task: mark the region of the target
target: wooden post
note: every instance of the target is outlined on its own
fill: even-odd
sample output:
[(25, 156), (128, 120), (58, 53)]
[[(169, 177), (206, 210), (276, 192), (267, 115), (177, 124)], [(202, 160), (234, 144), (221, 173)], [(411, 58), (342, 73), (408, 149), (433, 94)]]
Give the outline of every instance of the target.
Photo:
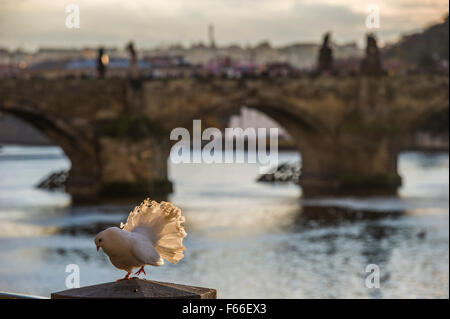
[(123, 298), (128, 299), (132, 298), (147, 299), (217, 299), (217, 291), (213, 289), (189, 286), (141, 279), (137, 279), (124, 280), (116, 282), (112, 282), (57, 292), (51, 294), (51, 299), (98, 299)]

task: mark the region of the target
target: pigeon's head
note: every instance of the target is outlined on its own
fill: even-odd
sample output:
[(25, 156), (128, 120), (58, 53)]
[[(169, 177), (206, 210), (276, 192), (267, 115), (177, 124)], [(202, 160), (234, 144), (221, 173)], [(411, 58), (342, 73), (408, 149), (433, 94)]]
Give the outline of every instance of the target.
[(101, 247), (105, 252), (116, 245), (117, 240), (121, 240), (117, 237), (120, 237), (120, 229), (116, 227), (111, 227), (97, 234), (94, 241), (98, 252)]

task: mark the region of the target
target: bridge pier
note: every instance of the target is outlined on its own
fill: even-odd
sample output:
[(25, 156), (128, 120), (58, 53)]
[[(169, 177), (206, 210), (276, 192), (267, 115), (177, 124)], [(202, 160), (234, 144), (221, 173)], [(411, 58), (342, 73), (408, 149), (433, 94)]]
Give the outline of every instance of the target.
[(167, 160), (170, 149), (169, 140), (152, 137), (146, 137), (137, 141), (133, 141), (123, 138), (102, 137), (97, 141), (98, 147), (96, 157), (89, 158), (86, 153), (82, 156), (67, 154), (71, 160), (72, 164), (66, 186), (66, 190), (72, 197), (72, 202), (86, 202), (100, 198), (109, 198), (143, 196), (160, 196), (164, 197), (172, 191), (172, 185), (167, 176)]
[(172, 183), (168, 180), (167, 173), (167, 160), (170, 149), (170, 144), (168, 139), (152, 137), (146, 137), (137, 141), (130, 141), (126, 139), (117, 139), (103, 136), (100, 140), (101, 182), (99, 186), (99, 195), (104, 196), (145, 196), (166, 195), (172, 191)]
[[(74, 163), (72, 158), (72, 166), (69, 173), (66, 186), (66, 190), (72, 197), (72, 202), (83, 202), (95, 198), (96, 194), (99, 192), (101, 183), (98, 177), (98, 172), (94, 169), (88, 171), (77, 164)], [(89, 165), (89, 162), (86, 162), (86, 165)]]
[(342, 137), (330, 140), (331, 143), (323, 143), (327, 138), (317, 138), (323, 142), (317, 143), (312, 146), (301, 149), (302, 159), (302, 173), (299, 180), (303, 192), (303, 196), (307, 197), (343, 195), (395, 195), (399, 186), (401, 186), (401, 177), (397, 171), (397, 151), (388, 138), (375, 139), (355, 142), (358, 137)]

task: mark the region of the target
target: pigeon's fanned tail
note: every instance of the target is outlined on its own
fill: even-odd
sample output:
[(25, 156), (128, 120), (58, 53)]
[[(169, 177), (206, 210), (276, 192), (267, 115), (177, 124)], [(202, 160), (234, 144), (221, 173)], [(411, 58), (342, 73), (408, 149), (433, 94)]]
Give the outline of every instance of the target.
[(181, 213), (181, 210), (172, 204), (164, 201), (160, 203), (147, 199), (131, 212), (127, 220), (126, 224), (121, 224), (122, 229), (132, 232), (137, 232), (145, 234), (152, 242), (157, 252), (165, 259), (172, 263), (176, 263), (184, 257), (183, 251), (185, 250), (182, 241), (187, 235), (182, 224), (185, 220)]

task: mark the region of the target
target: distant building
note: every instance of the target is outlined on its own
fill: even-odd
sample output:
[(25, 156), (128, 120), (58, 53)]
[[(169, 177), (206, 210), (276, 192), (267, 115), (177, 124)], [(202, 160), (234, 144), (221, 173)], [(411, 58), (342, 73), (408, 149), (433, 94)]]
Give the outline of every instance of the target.
[[(296, 70), (309, 71), (315, 66), (320, 46), (316, 44), (310, 43), (300, 43), (279, 47), (273, 47), (269, 42), (265, 41), (253, 46), (249, 45), (243, 46), (236, 44), (218, 47), (213, 35), (208, 45), (197, 43), (187, 47), (178, 44), (150, 49), (136, 49), (137, 56), (142, 60), (151, 64), (139, 62), (139, 72), (140, 76), (162, 77), (187, 76), (206, 73), (218, 63), (222, 65), (219, 73), (229, 77), (238, 77), (243, 74), (260, 74), (265, 66), (283, 74), (282, 68), (289, 66)], [(97, 58), (97, 48), (86, 47), (78, 49), (74, 48), (53, 48), (43, 47), (33, 53), (21, 50), (9, 51), (5, 49), (0, 49), (0, 76), (11, 76), (11, 72), (21, 71), (21, 76), (43, 76), (47, 77), (70, 76), (92, 76), (90, 63)], [(122, 76), (122, 61), (129, 61), (130, 55), (125, 48), (105, 47), (105, 53), (113, 65), (108, 67), (108, 76)], [(340, 45), (330, 43), (336, 59), (346, 59), (350, 57), (360, 57), (362, 52), (355, 43)], [(230, 59), (233, 64), (226, 66), (219, 60)], [(69, 64), (66, 69), (64, 64)], [(116, 68), (114, 63), (119, 64)]]
[[(96, 75), (96, 71), (97, 63), (95, 59), (91, 59), (87, 60), (83, 59), (75, 59), (77, 60), (51, 61), (46, 61), (35, 64), (22, 70), (22, 76), (31, 77), (55, 78), (72, 77), (80, 78), (81, 77), (94, 78)], [(121, 59), (109, 59), (108, 66), (107, 77), (126, 77), (128, 73), (129, 63), (128, 59), (119, 58)], [(143, 70), (150, 69), (151, 64), (142, 60), (138, 62), (138, 67)]]
[(11, 62), (11, 56), (9, 50), (2, 48), (0, 48), (0, 65), (9, 65)]

